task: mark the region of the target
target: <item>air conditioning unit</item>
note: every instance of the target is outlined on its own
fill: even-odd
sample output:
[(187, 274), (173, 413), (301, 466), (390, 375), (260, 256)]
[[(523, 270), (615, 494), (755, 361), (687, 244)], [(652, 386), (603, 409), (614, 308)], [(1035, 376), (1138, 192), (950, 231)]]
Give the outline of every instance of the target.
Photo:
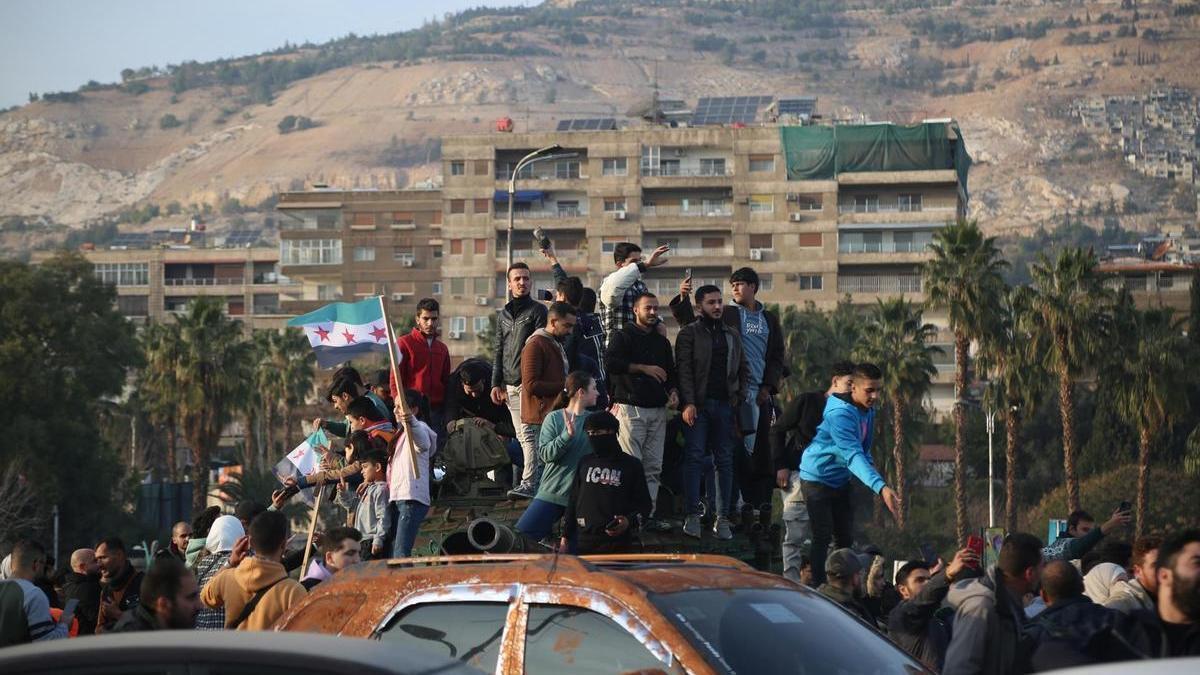
[(749, 256), (751, 261), (761, 261), (763, 258), (763, 249), (753, 248), (749, 250)]
[(413, 267), (415, 263), (415, 260), (411, 258), (402, 258), (400, 262), (403, 267)]
[(449, 331), (449, 338), (453, 340), (461, 340), (463, 336), (462, 331), (455, 331), (451, 330), (453, 331)]
[(627, 219), (627, 214), (625, 210), (613, 211), (613, 216), (614, 220), (623, 221)]
[(403, 293), (393, 293), (391, 296), (393, 302), (399, 303), (404, 302), (407, 296)]
[(488, 296), (477, 296), (475, 299), (476, 304), (479, 306), (488, 306), (490, 303)]
[(792, 212), (789, 217), (792, 222), (801, 222), (803, 219), (802, 213)]

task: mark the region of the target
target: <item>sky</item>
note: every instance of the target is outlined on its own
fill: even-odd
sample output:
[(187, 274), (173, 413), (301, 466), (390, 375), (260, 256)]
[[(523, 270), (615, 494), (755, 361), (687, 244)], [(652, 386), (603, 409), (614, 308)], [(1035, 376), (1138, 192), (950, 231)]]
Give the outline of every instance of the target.
[(211, 0), (196, 2), (165, 0), (0, 0), (0, 108), (26, 103), (30, 92), (72, 91), (92, 79), (102, 83), (119, 82), (121, 69), (250, 55), (291, 43), (321, 42), (353, 32), (360, 35), (397, 32), (421, 26), (423, 22), (472, 7), (539, 4), (534, 0)]

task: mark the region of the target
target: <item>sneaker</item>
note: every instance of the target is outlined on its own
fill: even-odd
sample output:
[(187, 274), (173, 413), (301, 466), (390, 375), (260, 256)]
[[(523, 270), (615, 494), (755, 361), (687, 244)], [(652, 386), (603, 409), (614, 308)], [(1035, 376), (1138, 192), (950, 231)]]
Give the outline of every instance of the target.
[(507, 493), (509, 497), (524, 499), (533, 499), (536, 494), (537, 486), (530, 482), (522, 482)]
[(672, 531), (673, 525), (668, 521), (656, 518), (652, 518), (647, 521), (645, 528), (647, 531), (665, 533)]
[(698, 539), (701, 537), (701, 530), (700, 517), (697, 513), (692, 515), (688, 515), (683, 526), (682, 531), (684, 535)]
[(729, 519), (724, 517), (718, 517), (714, 526), (713, 529), (714, 536), (718, 539), (723, 540), (731, 540), (733, 537)]

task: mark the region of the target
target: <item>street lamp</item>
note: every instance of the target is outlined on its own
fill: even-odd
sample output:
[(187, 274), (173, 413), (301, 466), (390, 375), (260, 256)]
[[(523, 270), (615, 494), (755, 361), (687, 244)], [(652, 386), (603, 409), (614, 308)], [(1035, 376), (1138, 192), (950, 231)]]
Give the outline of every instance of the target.
[(508, 206), (506, 270), (513, 264), (514, 197), (516, 190), (516, 179), (519, 172), (527, 165), (537, 161), (552, 158), (543, 156), (547, 153), (552, 153), (562, 150), (561, 145), (555, 144), (532, 151), (523, 157), (512, 170), (508, 185)]
[(980, 403), (966, 399), (956, 399), (955, 404), (969, 405), (980, 409), (985, 415), (986, 424), (985, 428), (988, 436), (988, 509), (989, 515), (988, 528), (994, 527), (994, 462), (993, 443), (995, 411), (990, 408), (984, 408)]

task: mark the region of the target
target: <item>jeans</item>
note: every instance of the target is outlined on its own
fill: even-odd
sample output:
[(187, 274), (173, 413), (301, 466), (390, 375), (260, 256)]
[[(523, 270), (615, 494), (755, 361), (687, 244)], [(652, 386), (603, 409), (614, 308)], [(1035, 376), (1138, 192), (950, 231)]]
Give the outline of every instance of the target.
[[(756, 385), (750, 385), (747, 389), (745, 400), (753, 404), (751, 417), (753, 427), (757, 430), (759, 423), (761, 411), (761, 407), (757, 402), (757, 395), (760, 387)], [(755, 447), (755, 441), (757, 437), (757, 433), (753, 433), (742, 437), (746, 454), (753, 454)]]
[(853, 509), (850, 482), (840, 488), (834, 488), (819, 482), (802, 481), (802, 489), (813, 532), (811, 553), (814, 587), (821, 585), (826, 580), (825, 565), (831, 539), (836, 548), (849, 548), (852, 544), (853, 518)]
[(524, 512), (516, 523), (515, 529), (530, 540), (540, 541), (550, 536), (556, 523), (560, 520), (566, 510), (565, 506), (560, 506), (551, 502), (535, 498), (529, 504)]
[(521, 446), (524, 459), (524, 463), (520, 483), (535, 483), (540, 475), (541, 464), (537, 455), (539, 425), (528, 425), (521, 422), (521, 385), (514, 386), (509, 385), (505, 388), (507, 392), (507, 406), (510, 412), (518, 440)]
[(698, 407), (695, 423), (691, 426), (684, 424), (685, 450), (685, 495), (688, 515), (700, 514), (700, 484), (704, 473), (715, 463), (717, 482), (714, 499), (717, 516), (728, 517), (732, 509), (733, 485), (734, 411), (728, 402), (714, 399), (706, 399), (702, 407)]
[(657, 500), (663, 463), (667, 416), (666, 408), (655, 408), (635, 406), (627, 404), (617, 404), (615, 414), (619, 423), (618, 442), (624, 452), (638, 459), (642, 462), (647, 484), (653, 507)]
[(429, 506), (415, 500), (399, 500), (389, 502), (388, 513), (390, 524), (394, 526), (392, 557), (396, 558), (411, 557), (413, 546), (419, 529), (429, 510)]
[(784, 527), (782, 546), (783, 571), (786, 577), (790, 569), (796, 576), (792, 577), (797, 581), (801, 565), (802, 549), (805, 539), (811, 537), (812, 529), (798, 471), (793, 470), (790, 475), (788, 487), (782, 490), (782, 516)]

